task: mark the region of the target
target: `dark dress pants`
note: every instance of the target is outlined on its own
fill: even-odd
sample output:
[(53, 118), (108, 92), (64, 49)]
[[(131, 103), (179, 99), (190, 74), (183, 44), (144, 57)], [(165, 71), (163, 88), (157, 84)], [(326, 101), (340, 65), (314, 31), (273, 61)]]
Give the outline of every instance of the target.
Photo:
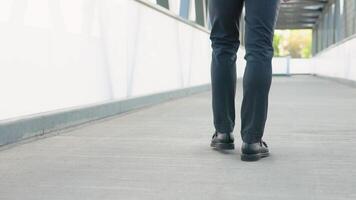
[(259, 142), (262, 138), (267, 117), (268, 105), (268, 98), (272, 77), (272, 69), (271, 62), (273, 55), (273, 36), (279, 5), (279, 0), (209, 0), (209, 9), (212, 28), (210, 37), (213, 51), (212, 56), (211, 72), (212, 88), (212, 105), (215, 130), (222, 133), (228, 133), (233, 131), (235, 124), (235, 104), (236, 82), (236, 54), (240, 44), (239, 37), (239, 22), (243, 7), (245, 5), (245, 46), (246, 52), (245, 59), (247, 63), (243, 78), (243, 98), (241, 110), (241, 132), (242, 140), (247, 143), (252, 143)]

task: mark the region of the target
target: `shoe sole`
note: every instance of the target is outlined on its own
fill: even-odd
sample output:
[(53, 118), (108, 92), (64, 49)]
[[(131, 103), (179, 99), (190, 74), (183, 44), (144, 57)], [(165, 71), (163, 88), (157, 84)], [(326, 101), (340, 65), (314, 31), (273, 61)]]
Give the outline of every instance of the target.
[(211, 143), (211, 145), (210, 146), (216, 149), (223, 150), (234, 150), (235, 148), (234, 143)]
[(261, 159), (262, 158), (268, 157), (269, 156), (269, 152), (265, 153), (253, 154), (241, 154), (241, 160), (244, 161), (257, 161)]

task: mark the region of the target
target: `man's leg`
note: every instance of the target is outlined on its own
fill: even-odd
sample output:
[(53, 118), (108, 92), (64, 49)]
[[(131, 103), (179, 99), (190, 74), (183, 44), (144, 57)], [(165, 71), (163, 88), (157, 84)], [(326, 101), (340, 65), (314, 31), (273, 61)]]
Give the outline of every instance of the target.
[(223, 133), (230, 133), (233, 131), (235, 123), (235, 108), (236, 78), (236, 53), (239, 47), (240, 42), (239, 39), (239, 21), (243, 5), (243, 0), (210, 0), (209, 5), (210, 17), (212, 25), (211, 35), (210, 38), (212, 42), (213, 53), (212, 54), (211, 72), (212, 88), (212, 103), (214, 122), (216, 132)]
[(249, 144), (261, 142), (267, 117), (268, 103), (268, 98), (272, 77), (272, 69), (271, 62), (273, 55), (273, 36), (280, 0), (245, 0), (245, 6), (246, 14), (245, 18), (246, 26), (245, 41), (246, 55), (245, 57), (247, 64), (244, 74), (243, 81), (243, 99), (241, 111), (241, 135), (244, 142)]

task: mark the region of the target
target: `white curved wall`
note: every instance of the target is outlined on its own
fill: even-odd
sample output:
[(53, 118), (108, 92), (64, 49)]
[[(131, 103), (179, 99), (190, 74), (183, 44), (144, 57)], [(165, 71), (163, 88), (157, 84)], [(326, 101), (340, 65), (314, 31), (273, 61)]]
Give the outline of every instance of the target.
[[(155, 93), (206, 84), (210, 83), (210, 71), (211, 51), (208, 33), (133, 0), (0, 0), (0, 120), (12, 118), (61, 109), (88, 105), (113, 100), (118, 100)], [(291, 59), (290, 64), (290, 73), (314, 73), (322, 75), (356, 80), (356, 60), (352, 53), (356, 48), (356, 38), (328, 49), (311, 59)], [(273, 63), (273, 71), (278, 74), (286, 71), (285, 58), (274, 58)], [(238, 54), (238, 77), (242, 77), (245, 65), (244, 57), (244, 48), (241, 47)]]
[(341, 43), (331, 47), (323, 51), (313, 58), (313, 72), (316, 74), (326, 76), (339, 78), (356, 81), (356, 41), (356, 37), (347, 40)]
[(130, 0), (0, 0), (0, 89), (1, 93), (0, 108), (0, 120), (65, 108), (80, 106), (114, 100), (205, 84), (210, 82), (210, 45), (208, 33), (193, 27), (135, 1)]

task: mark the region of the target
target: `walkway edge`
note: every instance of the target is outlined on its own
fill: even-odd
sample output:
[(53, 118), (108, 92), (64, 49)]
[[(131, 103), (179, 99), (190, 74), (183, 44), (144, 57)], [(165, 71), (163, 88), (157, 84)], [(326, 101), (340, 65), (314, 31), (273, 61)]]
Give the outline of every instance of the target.
[(143, 96), (121, 100), (111, 101), (87, 106), (49, 112), (29, 116), (22, 118), (8, 120), (0, 122), (0, 146), (15, 143), (19, 141), (37, 136), (41, 136), (48, 133), (75, 126), (123, 113), (133, 110), (153, 105), (167, 101), (183, 97), (210, 90), (210, 83), (202, 85), (165, 92)]
[(356, 87), (356, 81), (354, 80), (353, 80), (342, 78), (328, 76), (317, 74), (313, 74), (314, 77), (320, 78), (326, 80), (332, 81), (345, 85), (352, 87)]

